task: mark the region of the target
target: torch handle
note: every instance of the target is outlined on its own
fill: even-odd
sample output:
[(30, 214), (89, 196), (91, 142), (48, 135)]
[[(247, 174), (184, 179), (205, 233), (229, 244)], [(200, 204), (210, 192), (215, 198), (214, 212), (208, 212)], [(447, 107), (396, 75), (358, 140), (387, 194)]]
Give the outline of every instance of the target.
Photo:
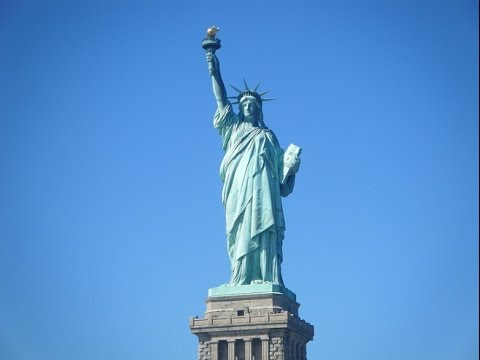
[[(213, 60), (208, 62), (208, 70), (210, 75), (213, 75), (214, 73), (214, 71)], [(216, 52), (212, 49), (208, 49), (207, 52), (207, 54), (213, 54)]]

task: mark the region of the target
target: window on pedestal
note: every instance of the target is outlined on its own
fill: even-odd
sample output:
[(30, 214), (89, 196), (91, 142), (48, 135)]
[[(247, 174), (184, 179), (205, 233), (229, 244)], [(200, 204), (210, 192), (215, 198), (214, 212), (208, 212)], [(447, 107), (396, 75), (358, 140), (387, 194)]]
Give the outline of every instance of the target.
[(228, 360), (228, 346), (227, 341), (219, 341), (218, 346), (218, 360)]
[(268, 360), (266, 359), (262, 359), (262, 341), (259, 339), (253, 339), (252, 344), (252, 360)]
[(235, 360), (245, 360), (245, 344), (243, 340), (236, 340), (235, 343)]

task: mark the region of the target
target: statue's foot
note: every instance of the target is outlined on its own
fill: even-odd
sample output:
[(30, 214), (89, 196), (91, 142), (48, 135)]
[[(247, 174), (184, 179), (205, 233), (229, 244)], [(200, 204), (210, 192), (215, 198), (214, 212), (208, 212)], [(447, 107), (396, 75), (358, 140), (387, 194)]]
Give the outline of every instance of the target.
[(253, 280), (252, 279), (251, 284), (261, 284), (265, 282), (259, 279), (257, 280)]

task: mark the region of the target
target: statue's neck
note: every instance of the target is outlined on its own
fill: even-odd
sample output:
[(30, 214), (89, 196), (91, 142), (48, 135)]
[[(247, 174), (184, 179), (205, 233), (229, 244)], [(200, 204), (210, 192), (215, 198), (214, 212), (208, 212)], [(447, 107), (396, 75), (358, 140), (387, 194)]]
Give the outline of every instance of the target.
[(256, 116), (252, 116), (248, 115), (243, 117), (243, 122), (248, 123), (250, 123), (253, 127), (257, 127), (259, 126), (259, 122)]

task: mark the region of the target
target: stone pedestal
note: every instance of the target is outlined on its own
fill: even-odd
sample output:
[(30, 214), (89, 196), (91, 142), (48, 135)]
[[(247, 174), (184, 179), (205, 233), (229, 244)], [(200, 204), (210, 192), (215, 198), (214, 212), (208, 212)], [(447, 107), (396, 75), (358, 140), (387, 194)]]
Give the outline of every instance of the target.
[[(313, 326), (298, 317), (299, 306), (293, 293), (284, 288), (278, 292), (278, 284), (275, 292), (258, 292), (259, 287), (253, 287), (249, 293), (238, 293), (238, 287), (210, 289), (206, 303), (207, 307), (204, 319), (190, 318), (190, 329), (199, 339), (198, 360), (306, 360), (306, 343), (313, 339)], [(260, 289), (265, 290), (263, 285)]]

